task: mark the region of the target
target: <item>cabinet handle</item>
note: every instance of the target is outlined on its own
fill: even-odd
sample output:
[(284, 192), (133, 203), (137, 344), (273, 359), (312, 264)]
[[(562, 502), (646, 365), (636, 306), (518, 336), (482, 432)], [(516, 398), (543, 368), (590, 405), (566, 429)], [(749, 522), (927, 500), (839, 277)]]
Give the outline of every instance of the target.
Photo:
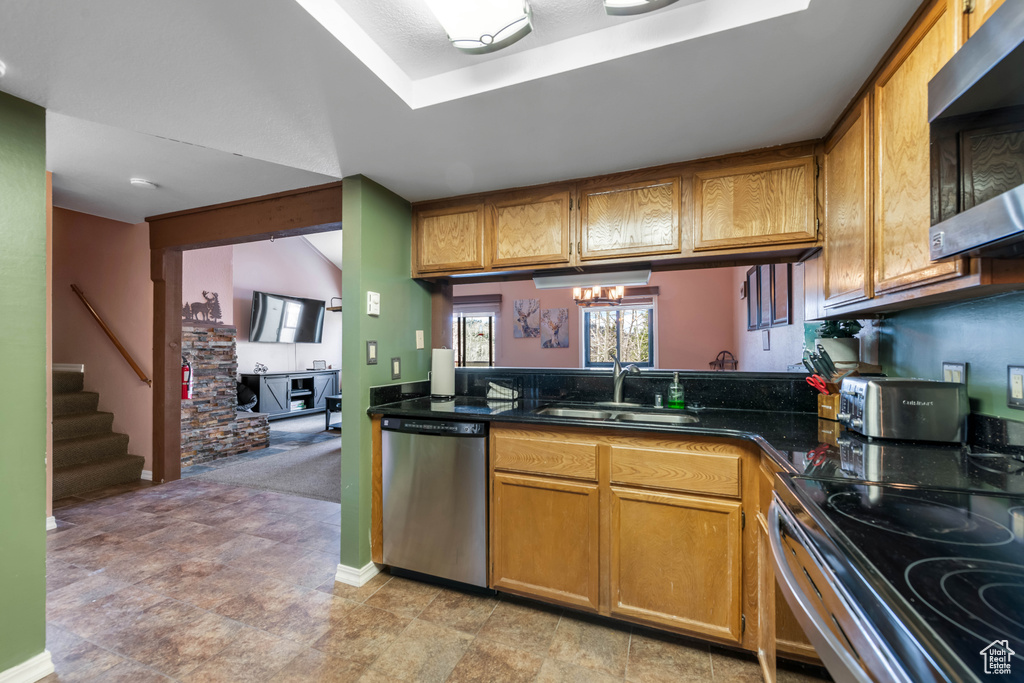
[(569, 243), (568, 252), (570, 256), (571, 256), (573, 252), (573, 246), (571, 242)]
[(577, 254), (580, 255), (582, 254), (581, 241), (578, 241), (577, 244)]

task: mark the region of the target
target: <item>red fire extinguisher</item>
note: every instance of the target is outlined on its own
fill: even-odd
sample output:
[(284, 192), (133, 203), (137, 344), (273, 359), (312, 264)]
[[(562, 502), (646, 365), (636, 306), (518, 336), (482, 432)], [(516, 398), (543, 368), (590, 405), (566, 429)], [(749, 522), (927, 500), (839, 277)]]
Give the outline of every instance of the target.
[(182, 359), (182, 377), (181, 398), (184, 400), (193, 399), (193, 374), (190, 362), (183, 356)]

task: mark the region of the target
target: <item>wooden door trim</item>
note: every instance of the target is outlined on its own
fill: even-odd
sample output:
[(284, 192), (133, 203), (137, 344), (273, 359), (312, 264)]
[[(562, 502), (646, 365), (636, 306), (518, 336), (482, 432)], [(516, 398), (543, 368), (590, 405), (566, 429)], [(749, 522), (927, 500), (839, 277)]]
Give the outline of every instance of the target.
[(151, 278), (154, 284), (153, 295), (153, 479), (155, 483), (180, 479), (181, 416), (180, 373), (182, 271), (182, 251), (243, 243), (277, 237), (288, 237), (342, 229), (342, 182), (327, 184), (149, 217), (151, 260)]

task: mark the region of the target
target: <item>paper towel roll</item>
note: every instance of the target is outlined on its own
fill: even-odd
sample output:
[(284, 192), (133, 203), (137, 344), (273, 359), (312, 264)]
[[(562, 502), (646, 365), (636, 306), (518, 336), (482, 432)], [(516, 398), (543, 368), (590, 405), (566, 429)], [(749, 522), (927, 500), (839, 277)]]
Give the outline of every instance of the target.
[(453, 397), (455, 393), (455, 366), (454, 349), (432, 349), (431, 384), (431, 396), (436, 397)]

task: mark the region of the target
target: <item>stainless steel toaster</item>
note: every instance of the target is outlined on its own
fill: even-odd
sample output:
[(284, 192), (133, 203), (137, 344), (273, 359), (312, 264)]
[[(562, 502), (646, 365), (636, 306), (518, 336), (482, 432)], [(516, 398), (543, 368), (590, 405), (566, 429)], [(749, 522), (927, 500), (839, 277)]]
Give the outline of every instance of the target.
[(849, 430), (874, 438), (944, 442), (964, 442), (966, 438), (966, 417), (970, 410), (965, 384), (916, 379), (855, 377), (843, 379), (841, 386), (840, 408), (838, 418)]

